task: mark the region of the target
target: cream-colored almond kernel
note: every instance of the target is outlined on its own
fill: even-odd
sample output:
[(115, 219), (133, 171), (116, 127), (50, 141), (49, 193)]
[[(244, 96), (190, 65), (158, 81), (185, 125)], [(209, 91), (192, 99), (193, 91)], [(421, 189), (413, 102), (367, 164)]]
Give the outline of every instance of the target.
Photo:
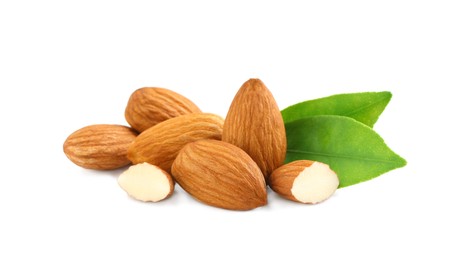
[(284, 165), (274, 171), (270, 178), (270, 185), (272, 189), (280, 195), (291, 200), (311, 204), (315, 204), (323, 201), (330, 197), (335, 192), (339, 185), (339, 180), (337, 174), (326, 164), (319, 162), (304, 160), (298, 160)]
[(142, 163), (140, 164), (134, 165), (120, 175), (118, 179), (118, 182), (121, 188), (129, 194), (132, 198), (145, 202), (158, 202), (170, 196), (174, 190), (174, 182), (171, 176), (166, 172), (156, 166), (146, 163)]

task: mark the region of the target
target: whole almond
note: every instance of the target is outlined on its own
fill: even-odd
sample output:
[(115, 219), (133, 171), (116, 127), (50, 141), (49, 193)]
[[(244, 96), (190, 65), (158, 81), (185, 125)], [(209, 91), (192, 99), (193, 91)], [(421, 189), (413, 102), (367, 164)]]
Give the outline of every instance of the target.
[(271, 93), (260, 79), (250, 79), (242, 85), (231, 104), (225, 120), (222, 140), (235, 145), (247, 152), (260, 168), (267, 181), (271, 172), (283, 164), (286, 153), (286, 136), (284, 124), (279, 108)]
[(130, 126), (140, 132), (141, 132), (155, 125), (168, 119), (187, 114), (201, 112), (201, 110), (191, 101), (187, 98), (173, 91), (164, 88), (152, 87), (144, 87), (137, 90), (130, 96), (125, 112), (125, 117)]
[(98, 125), (92, 125), (80, 129), (71, 134), (66, 140), (63, 146), (64, 153), (75, 164), (84, 168), (100, 170), (109, 170), (119, 168), (128, 165), (130, 162), (127, 157), (127, 151), (129, 146), (136, 137), (137, 133), (129, 127), (120, 125), (100, 124)]
[(297, 160), (280, 167), (273, 172), (270, 177), (270, 187), (277, 193), (287, 199), (299, 202), (311, 204), (315, 204), (323, 201), (330, 197), (336, 190), (339, 184), (339, 180), (337, 174), (326, 164), (319, 162), (304, 160)]
[(265, 181), (259, 168), (255, 162), (242, 150), (235, 146), (225, 142), (214, 140), (201, 140), (186, 145), (180, 152), (173, 164), (172, 169), (172, 174), (181, 187), (196, 199), (209, 205), (226, 209), (237, 210), (249, 210), (266, 204), (267, 202)]
[(129, 148), (128, 153), (128, 158), (135, 164), (145, 162), (158, 166), (165, 171), (170, 172), (172, 163), (181, 149), (188, 143), (202, 139), (215, 139), (220, 140), (222, 135), (224, 119), (216, 115), (207, 113), (194, 113), (173, 118), (160, 123), (148, 129), (140, 134), (135, 140)]

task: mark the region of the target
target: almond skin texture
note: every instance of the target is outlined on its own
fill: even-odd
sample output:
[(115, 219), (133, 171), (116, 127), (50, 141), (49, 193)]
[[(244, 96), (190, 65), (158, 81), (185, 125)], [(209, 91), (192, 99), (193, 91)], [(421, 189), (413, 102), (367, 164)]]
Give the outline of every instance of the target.
[(198, 113), (202, 111), (191, 101), (185, 97), (173, 91), (164, 88), (152, 87), (144, 87), (137, 90), (130, 96), (125, 112), (125, 117), (130, 126), (139, 132), (142, 132), (155, 125), (168, 119), (192, 113)]
[(286, 136), (284, 124), (280, 111), (271, 93), (266, 87), (262, 81), (258, 79), (250, 79), (242, 85), (232, 102), (225, 120), (222, 140), (235, 145), (247, 152), (260, 168), (266, 180), (273, 171), (284, 163), (286, 152)]
[(128, 158), (135, 164), (146, 162), (157, 166), (165, 171), (170, 172), (172, 163), (181, 149), (188, 143), (202, 139), (215, 139), (220, 140), (222, 135), (224, 119), (216, 115), (205, 113), (195, 113), (181, 116), (167, 120), (156, 125), (143, 132), (137, 137), (128, 150)]
[(107, 170), (116, 169), (128, 165), (130, 162), (127, 156), (127, 151), (131, 143), (135, 140), (137, 133), (129, 127), (118, 125), (100, 124), (98, 125), (93, 125), (82, 128), (71, 134), (66, 140), (63, 146), (64, 153), (75, 164), (84, 168), (99, 170)]
[(297, 160), (282, 166), (273, 172), (270, 177), (270, 188), (283, 197), (290, 200), (303, 203), (314, 204), (324, 201), (332, 195), (337, 189), (339, 184), (339, 180), (336, 173), (330, 169), (328, 165), (318, 162), (306, 160)]
[(225, 142), (214, 140), (201, 140), (186, 145), (180, 152), (173, 164), (172, 169), (173, 176), (182, 188), (199, 201), (209, 205), (221, 208), (233, 210), (250, 210), (267, 204), (267, 200), (266, 187), (264, 178), (257, 164), (242, 150), (235, 146)]

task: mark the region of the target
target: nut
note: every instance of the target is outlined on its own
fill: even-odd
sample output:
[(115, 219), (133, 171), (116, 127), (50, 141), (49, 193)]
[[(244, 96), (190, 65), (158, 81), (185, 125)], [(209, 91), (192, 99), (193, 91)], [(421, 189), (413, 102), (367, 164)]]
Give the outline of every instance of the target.
[(172, 174), (181, 187), (195, 198), (200, 201), (212, 206), (234, 210), (249, 210), (266, 204), (267, 202), (265, 181), (259, 168), (249, 155), (239, 148), (235, 146), (225, 142), (214, 140), (201, 140), (186, 145), (180, 152), (173, 164), (172, 169)]
[(313, 204), (323, 201), (330, 197), (336, 190), (339, 184), (339, 180), (337, 175), (328, 165), (323, 163), (305, 160), (298, 160), (287, 164), (275, 170), (270, 177), (270, 185), (273, 190), (280, 195), (290, 200), (304, 203)]
[(236, 95), (230, 107), (225, 120), (222, 140), (235, 145), (247, 152), (260, 168), (266, 180), (268, 179), (270, 174), (284, 162), (286, 153), (286, 135), (283, 120), (279, 109), (271, 93), (266, 87), (260, 79), (251, 79), (244, 83)]
[(137, 90), (130, 96), (125, 112), (125, 117), (127, 121), (131, 126), (133, 128), (140, 132), (141, 132), (155, 125), (168, 119), (192, 113), (198, 113), (202, 111), (191, 101), (185, 97), (173, 91), (167, 89), (154, 87), (145, 87)]
[(127, 157), (127, 151), (129, 146), (136, 137), (137, 133), (129, 127), (118, 125), (98, 124), (100, 125), (93, 125), (82, 128), (71, 134), (66, 140), (63, 146), (64, 153), (71, 161), (77, 165), (89, 169), (106, 170), (116, 169), (128, 165), (130, 162)]
[(202, 139), (215, 139), (220, 140), (222, 135), (223, 127), (223, 119), (217, 115), (205, 113), (195, 113), (181, 116), (167, 120), (156, 125), (143, 132), (137, 137), (128, 150), (128, 158), (135, 164), (145, 162), (155, 165), (170, 173), (172, 163), (181, 149), (188, 143)]
[(120, 175), (118, 179), (118, 183), (122, 189), (135, 199), (145, 202), (158, 202), (172, 195), (174, 190), (174, 182), (171, 175), (156, 166), (146, 163), (142, 163), (140, 164), (134, 165)]

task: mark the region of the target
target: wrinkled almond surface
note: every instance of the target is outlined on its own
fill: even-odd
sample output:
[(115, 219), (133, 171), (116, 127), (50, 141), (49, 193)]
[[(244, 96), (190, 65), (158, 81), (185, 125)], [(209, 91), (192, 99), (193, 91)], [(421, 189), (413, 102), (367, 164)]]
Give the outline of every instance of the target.
[(215, 139), (220, 140), (223, 132), (223, 119), (217, 115), (205, 113), (194, 113), (170, 119), (160, 123), (148, 129), (140, 134), (131, 145), (128, 151), (128, 158), (135, 164), (145, 162), (155, 165), (170, 173), (172, 163), (181, 149), (188, 143), (203, 139)]
[(140, 132), (141, 132), (161, 122), (175, 117), (192, 113), (198, 113), (202, 111), (191, 101), (187, 98), (173, 91), (164, 88), (152, 87), (144, 87), (137, 90), (130, 96), (125, 112), (125, 117), (128, 123), (135, 129)]
[(172, 173), (179, 185), (196, 199), (209, 205), (226, 209), (237, 210), (248, 210), (265, 205), (267, 201), (266, 187), (264, 178), (257, 164), (242, 150), (235, 146), (225, 142), (214, 140), (201, 140), (187, 145), (181, 150), (172, 167)]
[(266, 179), (268, 179), (269, 175), (284, 162), (286, 153), (286, 136), (284, 124), (279, 108), (271, 93), (260, 79), (251, 79), (244, 83), (237, 93), (230, 107), (224, 123), (223, 141), (236, 145), (248, 153), (259, 166)]
[(74, 163), (80, 166), (88, 169), (105, 170), (109, 170), (119, 168), (131, 163), (127, 157), (127, 151), (131, 143), (135, 140), (137, 133), (129, 127), (118, 125), (100, 124), (98, 125), (92, 125), (80, 129), (71, 134), (66, 140), (63, 147), (65, 155)]

